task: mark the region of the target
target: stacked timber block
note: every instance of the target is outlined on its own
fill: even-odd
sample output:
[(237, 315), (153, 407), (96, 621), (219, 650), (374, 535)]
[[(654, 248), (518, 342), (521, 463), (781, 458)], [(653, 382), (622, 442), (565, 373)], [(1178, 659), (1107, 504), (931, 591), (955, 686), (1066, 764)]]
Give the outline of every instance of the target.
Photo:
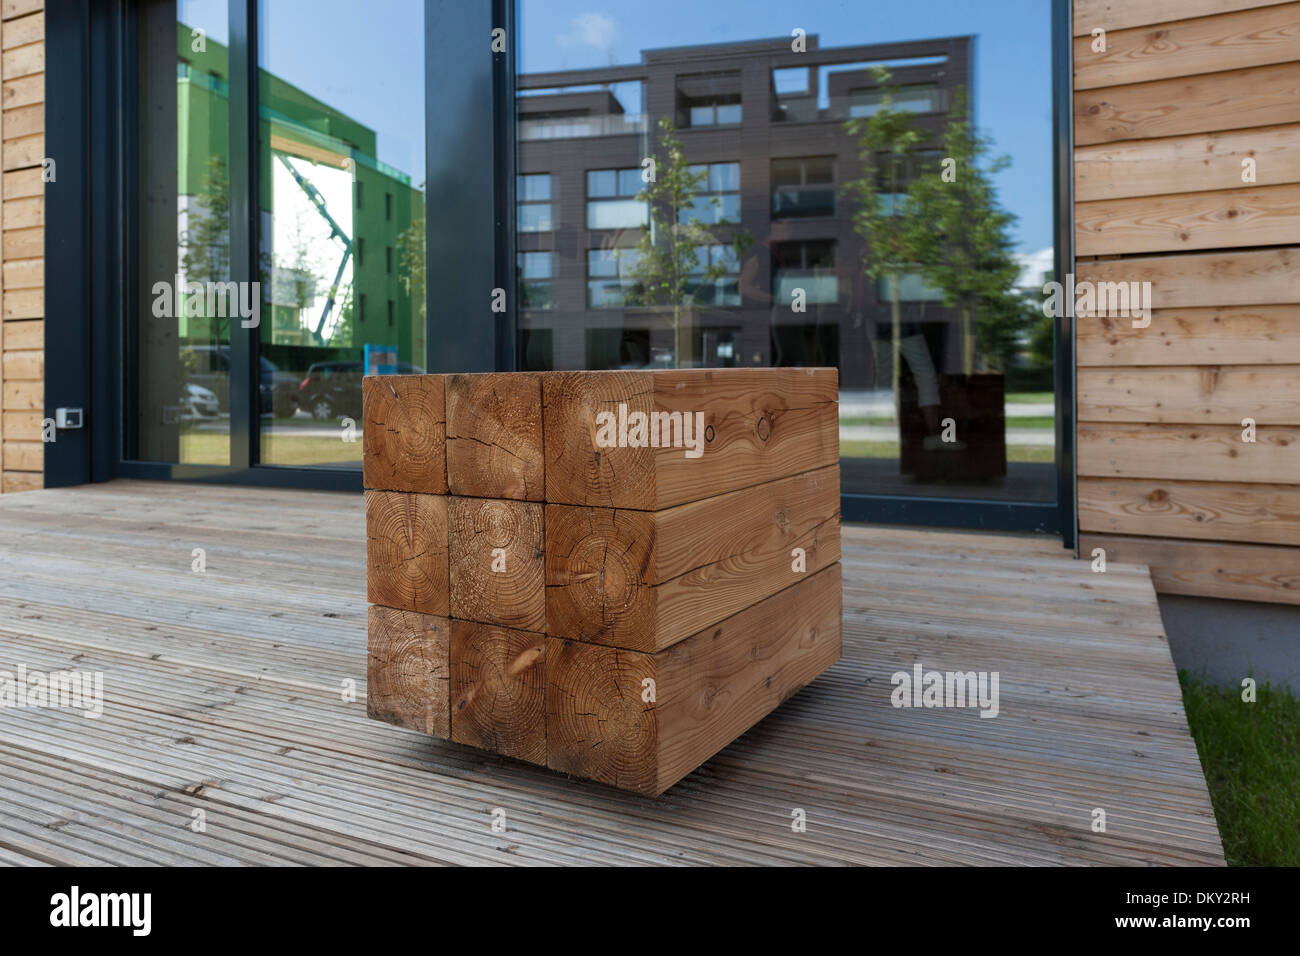
[(374, 376), (364, 379), (364, 467), (369, 615), (368, 713), (376, 719), (656, 797), (840, 659), (841, 633), (837, 372), (833, 369), (725, 369)]

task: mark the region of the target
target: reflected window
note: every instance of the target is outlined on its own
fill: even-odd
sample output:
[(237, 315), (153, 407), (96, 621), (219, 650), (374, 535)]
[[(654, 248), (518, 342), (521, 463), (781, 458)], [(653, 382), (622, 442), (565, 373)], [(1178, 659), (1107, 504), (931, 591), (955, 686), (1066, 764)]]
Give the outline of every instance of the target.
[(648, 211), (646, 202), (635, 198), (642, 190), (642, 168), (594, 170), (587, 173), (587, 228), (595, 230), (632, 229), (644, 227), (648, 222)]
[(679, 211), (679, 222), (684, 224), (694, 221), (707, 224), (738, 223), (741, 217), (740, 186), (740, 164), (736, 162), (690, 165), (689, 171), (699, 184), (699, 189), (695, 197)]
[(588, 250), (587, 257), (587, 272), (588, 304), (592, 309), (617, 308), (636, 303), (639, 282), (636, 277), (640, 254), (636, 248), (601, 248)]
[[(896, 87), (890, 91), (892, 109), (903, 112), (922, 113), (937, 112), (940, 108), (940, 94), (937, 86), (925, 84)], [(850, 103), (849, 108), (849, 116), (854, 118), (874, 116), (883, 105), (885, 91), (878, 89), (849, 90)]]
[(518, 254), (517, 270), (519, 286), (518, 295), (520, 309), (549, 309), (553, 307), (552, 288), (552, 253), (547, 252), (522, 252)]
[(834, 156), (773, 160), (771, 169), (772, 187), (772, 215), (776, 219), (830, 217), (835, 215)]
[(811, 304), (835, 304), (839, 296), (838, 278), (835, 271), (836, 243), (832, 239), (774, 243), (772, 254), (773, 298), (780, 305), (793, 308), (796, 303)]
[(521, 175), (517, 177), (517, 190), (518, 212), (517, 227), (519, 232), (548, 232), (552, 230), (551, 183), (551, 176), (546, 173)]

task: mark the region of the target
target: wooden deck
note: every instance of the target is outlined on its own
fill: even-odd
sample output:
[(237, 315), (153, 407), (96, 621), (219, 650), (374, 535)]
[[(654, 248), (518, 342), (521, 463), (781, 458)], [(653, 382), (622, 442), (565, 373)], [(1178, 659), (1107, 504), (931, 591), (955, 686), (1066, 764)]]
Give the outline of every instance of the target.
[[(0, 669), (103, 671), (106, 708), (97, 721), (65, 708), (0, 709), (0, 863), (240, 864), (709, 863), (732, 864), (1222, 864), (1223, 852), (1146, 570), (1116, 566), (1096, 575), (1050, 540), (858, 527), (845, 528), (845, 656), (842, 662), (661, 798), (653, 801), (370, 721), (365, 716), (364, 514), (361, 495), (118, 482), (0, 497)], [(892, 708), (890, 675), (918, 663), (939, 670), (999, 672), (1000, 716), (981, 720), (976, 710)], [(1106, 833), (1092, 832), (1093, 808), (1106, 810)], [(206, 573), (191, 571), (194, 548), (206, 550)], [(806, 811), (806, 832), (791, 831), (795, 810)], [(506, 832), (492, 830), (495, 809), (505, 810)], [(205, 810), (204, 833), (191, 829), (195, 809)], [(356, 702), (342, 700), (347, 680), (355, 681)]]

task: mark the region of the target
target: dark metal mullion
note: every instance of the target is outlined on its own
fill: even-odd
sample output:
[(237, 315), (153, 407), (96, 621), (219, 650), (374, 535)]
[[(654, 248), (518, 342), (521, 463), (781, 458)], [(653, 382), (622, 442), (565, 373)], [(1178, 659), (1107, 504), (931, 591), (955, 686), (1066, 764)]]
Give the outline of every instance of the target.
[[(258, 238), (256, 79), (256, 0), (231, 0), (229, 11), (229, 131), (230, 247), (231, 280), (241, 284), (258, 280), (257, 244)], [(256, 374), (258, 328), (244, 329), (238, 314), (230, 317), (230, 468), (244, 470), (257, 463), (260, 419), (257, 397), (259, 378)], [(260, 311), (261, 295), (252, 297)]]
[(516, 35), (516, 0), (494, 0), (494, 23), (505, 30), (508, 40), (505, 53), (494, 55), (494, 150), (496, 162), (495, 216), (496, 238), (495, 258), (498, 283), (506, 292), (507, 312), (497, 315), (496, 332), (496, 370), (513, 371), (518, 369), (518, 284), (516, 280), (516, 235), (515, 192), (517, 160), (516, 149), (515, 83), (518, 42)]
[[(1073, 212), (1073, 125), (1071, 0), (1054, 0), (1052, 10), (1052, 57), (1054, 125), (1053, 160), (1054, 172), (1053, 181), (1056, 234), (1055, 249), (1055, 281), (1065, 283), (1066, 275), (1074, 273)], [(1077, 535), (1075, 424), (1076, 371), (1074, 361), (1074, 319), (1053, 320), (1055, 369), (1057, 496), (1063, 545), (1078, 554)]]

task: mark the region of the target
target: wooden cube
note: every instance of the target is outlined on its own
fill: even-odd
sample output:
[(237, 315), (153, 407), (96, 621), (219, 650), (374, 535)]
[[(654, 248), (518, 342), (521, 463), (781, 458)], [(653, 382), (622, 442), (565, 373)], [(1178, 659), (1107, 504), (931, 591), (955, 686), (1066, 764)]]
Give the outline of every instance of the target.
[(363, 378), (363, 486), (369, 489), (447, 494), (445, 438), (446, 429), (444, 375), (383, 375)]
[(642, 372), (575, 372), (378, 377), (366, 380), (367, 588), (371, 603), (368, 708), (371, 716), (461, 743), (656, 797), (837, 661), (840, 651), (840, 535), (837, 376), (834, 369), (728, 369)]
[(542, 501), (544, 496), (541, 385), (540, 374), (520, 373), (511, 375), (489, 374), (450, 375), (446, 378), (447, 440), (446, 448), (448, 489), (452, 495)]
[[(839, 461), (838, 378), (835, 369), (778, 368), (609, 372), (559, 372), (543, 375), (546, 494), (547, 502), (653, 511), (831, 465)], [(637, 434), (643, 422), (646, 434)]]
[(654, 655), (551, 637), (547, 637), (547, 766), (651, 796), (659, 795), (752, 726), (839, 659), (841, 651), (841, 576), (838, 562), (779, 593)]
[(367, 491), (366, 496), (367, 549), (367, 588), (369, 601), (386, 606), (445, 617), (449, 608), (449, 586), (447, 516), (447, 496), (397, 492)]
[(451, 737), (449, 714), (450, 622), (445, 618), (375, 605), (368, 612), (367, 712), (370, 717), (443, 738)]
[(545, 632), (545, 620), (543, 505), (535, 503), (496, 499), (449, 497), (448, 502), (447, 544), (450, 567), (450, 614), (455, 619), (500, 625), (527, 631)]
[(801, 574), (812, 573), (840, 560), (840, 501), (838, 465), (658, 511), (635, 511), (547, 504), (546, 512), (546, 567), (547, 631), (550, 635), (651, 652), (660, 650), (795, 583)]
[(451, 625), (451, 737), (454, 741), (542, 765), (546, 763), (545, 708), (545, 635), (480, 623), (453, 621)]

